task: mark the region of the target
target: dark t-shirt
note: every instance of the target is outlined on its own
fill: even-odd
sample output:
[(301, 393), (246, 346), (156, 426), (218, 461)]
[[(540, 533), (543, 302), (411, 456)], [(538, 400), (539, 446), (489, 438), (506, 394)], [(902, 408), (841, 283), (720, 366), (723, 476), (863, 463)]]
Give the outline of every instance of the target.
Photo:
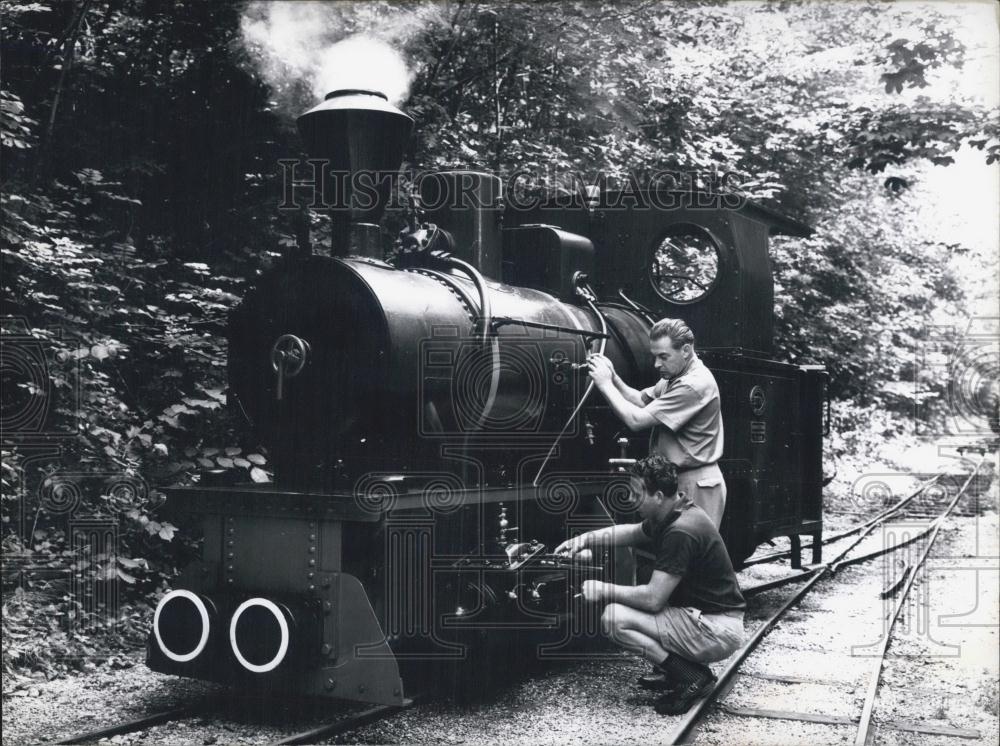
[(656, 569), (682, 578), (670, 598), (670, 605), (696, 608), (706, 613), (715, 613), (746, 608), (730, 558), (720, 535), (709, 517), (701, 508), (691, 504), (676, 511), (658, 524), (647, 518), (642, 523), (642, 530), (652, 541), (656, 559)]

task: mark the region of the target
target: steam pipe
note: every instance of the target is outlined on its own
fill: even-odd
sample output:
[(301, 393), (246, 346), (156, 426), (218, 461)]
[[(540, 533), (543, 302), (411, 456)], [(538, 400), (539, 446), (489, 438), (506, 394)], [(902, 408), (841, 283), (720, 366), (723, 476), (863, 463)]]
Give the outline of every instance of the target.
[[(492, 327), (492, 311), (485, 279), (482, 275), (473, 265), (452, 256), (448, 256), (445, 261), (449, 265), (461, 270), (470, 277), (477, 288), (480, 298), (480, 322), (482, 326), (482, 343), (485, 347), (491, 335)], [(490, 388), (482, 413), (477, 423), (480, 428), (485, 424), (494, 405), (499, 387), (500, 365), (499, 339), (493, 335), (492, 344), (492, 358)]]
[(446, 263), (460, 270), (470, 277), (477, 288), (480, 298), (480, 322), (482, 326), (482, 338), (483, 346), (487, 343), (492, 324), (492, 315), (491, 306), (484, 277), (474, 266), (453, 256), (445, 258)]
[[(584, 405), (595, 386), (592, 379), (579, 402), (554, 440), (533, 481), (533, 487), (538, 487), (540, 478), (561, 439)], [(585, 292), (580, 292), (586, 304), (596, 315), (601, 325), (602, 336), (598, 353), (603, 355), (606, 351), (608, 326), (605, 318), (592, 299), (596, 297), (592, 289), (585, 285)]]
[(618, 294), (632, 310), (644, 317), (650, 324), (654, 324), (655, 322), (651, 311), (647, 308), (630, 299), (625, 293), (623, 289), (619, 289)]

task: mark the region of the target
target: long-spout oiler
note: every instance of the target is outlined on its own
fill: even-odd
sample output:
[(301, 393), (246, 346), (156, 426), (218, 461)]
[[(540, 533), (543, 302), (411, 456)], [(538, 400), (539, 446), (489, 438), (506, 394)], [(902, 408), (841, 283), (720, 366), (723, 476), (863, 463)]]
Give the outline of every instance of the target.
[(333, 224), (333, 254), (338, 255), (357, 254), (382, 258), (377, 225), (388, 201), (413, 125), (413, 119), (389, 103), (385, 95), (374, 90), (346, 89), (328, 93), (324, 101), (297, 118), (297, 126), (310, 158), (325, 160), (324, 203), (329, 206)]

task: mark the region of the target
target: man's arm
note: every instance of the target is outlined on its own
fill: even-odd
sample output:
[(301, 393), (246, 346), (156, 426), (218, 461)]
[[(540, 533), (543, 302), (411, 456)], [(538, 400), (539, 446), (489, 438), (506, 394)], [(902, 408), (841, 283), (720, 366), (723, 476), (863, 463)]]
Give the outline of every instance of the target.
[(649, 613), (657, 613), (667, 606), (670, 597), (681, 580), (680, 576), (658, 570), (654, 570), (648, 583), (640, 586), (625, 586), (593, 580), (585, 581), (582, 588), (584, 596), (588, 601), (616, 602)]
[[(595, 354), (589, 356), (587, 360), (590, 376), (596, 386), (604, 396), (615, 413), (630, 430), (635, 431), (649, 429), (658, 423), (658, 419), (651, 414), (640, 404), (636, 404), (622, 393), (614, 382), (616, 377), (612, 363), (605, 356)], [(630, 393), (629, 397), (636, 395), (641, 403), (642, 396), (640, 392), (625, 386)]]
[(612, 377), (613, 385), (626, 401), (640, 408), (644, 407), (647, 403), (644, 399), (642, 392), (627, 385), (615, 371)]
[[(644, 398), (641, 390), (635, 389), (627, 385), (614, 369), (613, 363), (606, 357), (598, 353), (593, 353), (588, 356), (588, 364), (593, 360), (597, 364), (607, 367), (611, 372), (611, 381), (613, 385), (626, 401), (635, 406), (642, 408), (648, 403)], [(595, 365), (590, 365), (592, 370)]]
[(555, 550), (556, 554), (567, 553), (573, 554), (585, 548), (599, 546), (633, 546), (648, 542), (648, 538), (642, 529), (642, 523), (613, 525), (581, 534), (560, 544)]

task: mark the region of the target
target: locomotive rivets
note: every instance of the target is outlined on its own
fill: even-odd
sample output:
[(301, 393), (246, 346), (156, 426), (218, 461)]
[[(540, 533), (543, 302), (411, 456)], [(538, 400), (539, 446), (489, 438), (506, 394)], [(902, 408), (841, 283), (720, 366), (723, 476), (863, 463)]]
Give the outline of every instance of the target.
[(395, 696), (399, 696), (401, 695), (401, 691), (399, 688), (395, 688), (393, 691), (393, 695)]
[(231, 547), (234, 546), (234, 541), (232, 540), (228, 540), (227, 542), (227, 546)]
[(227, 569), (229, 572), (233, 572), (234, 568), (234, 566), (233, 565), (229, 565)]
[(315, 559), (311, 559), (308, 561), (308, 565), (311, 567), (315, 566), (316, 562)]
[(314, 572), (310, 571), (307, 576), (310, 580), (314, 578), (315, 574)]
[(331, 580), (328, 578), (324, 578), (322, 582), (322, 587), (325, 588), (330, 588), (331, 584)]
[(228, 535), (232, 536), (234, 533), (234, 529), (231, 528), (227, 530)]
[(234, 582), (233, 578), (228, 578), (227, 581), (228, 584), (233, 584)]
[(332, 648), (330, 644), (324, 643), (321, 648), (321, 652), (324, 656), (328, 656), (332, 653)]
[(325, 687), (327, 690), (331, 690), (335, 689), (336, 685), (336, 681), (332, 679), (328, 679), (325, 683)]
[(316, 547), (315, 546), (311, 546), (308, 548), (308, 552), (311, 553), (315, 553), (316, 549)]
[(315, 541), (316, 537), (316, 535), (314, 534), (310, 534), (309, 536), (309, 540), (311, 541)]
[(329, 601), (325, 601), (323, 605), (324, 612), (328, 614), (332, 611), (332, 603)]
[(315, 585), (310, 584), (309, 586), (308, 584), (308, 591), (311, 592), (315, 591), (316, 589)]

